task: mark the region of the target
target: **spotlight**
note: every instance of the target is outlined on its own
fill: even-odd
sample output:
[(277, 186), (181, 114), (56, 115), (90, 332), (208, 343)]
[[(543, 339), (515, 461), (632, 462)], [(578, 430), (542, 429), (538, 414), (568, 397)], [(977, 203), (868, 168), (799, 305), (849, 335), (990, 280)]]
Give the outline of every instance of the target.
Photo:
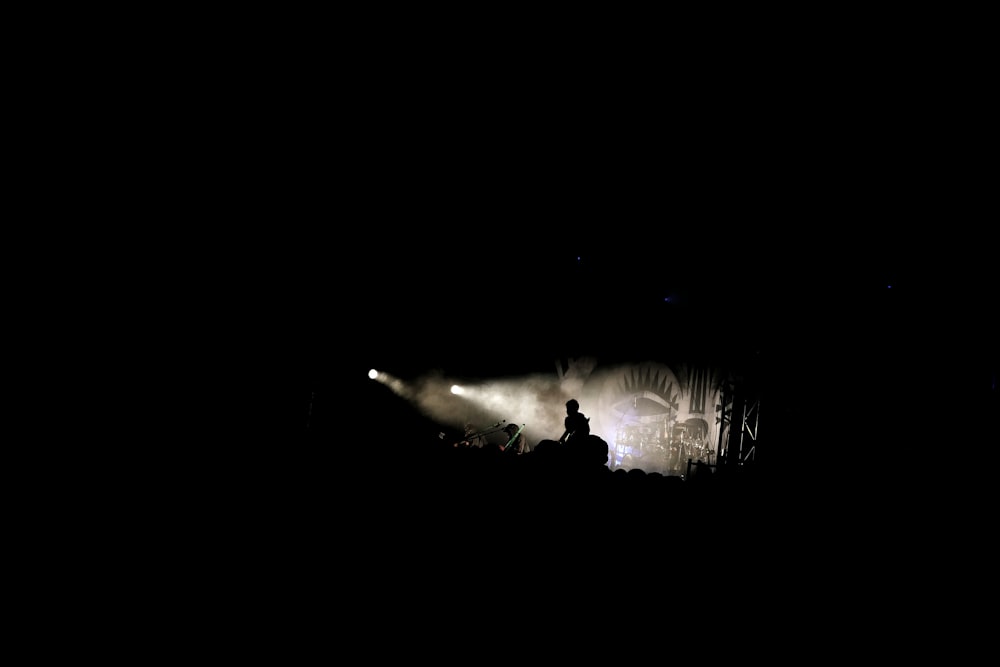
[(378, 377), (378, 373), (376, 369), (371, 369), (368, 373), (368, 377), (373, 380), (377, 378)]

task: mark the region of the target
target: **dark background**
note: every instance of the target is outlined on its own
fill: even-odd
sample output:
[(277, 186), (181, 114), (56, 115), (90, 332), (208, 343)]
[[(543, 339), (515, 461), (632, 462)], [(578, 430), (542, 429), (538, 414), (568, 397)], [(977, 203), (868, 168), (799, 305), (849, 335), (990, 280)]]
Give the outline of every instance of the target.
[[(380, 363), (414, 375), (442, 365), (477, 376), (551, 369), (555, 359), (591, 354), (610, 359), (655, 355), (665, 331), (700, 356), (758, 364), (769, 388), (808, 402), (790, 410), (808, 424), (863, 382), (898, 386), (900, 420), (931, 433), (964, 409), (967, 397), (994, 396), (996, 292), (984, 156), (990, 156), (992, 107), (982, 82), (981, 40), (939, 24), (929, 32), (901, 28), (919, 17), (872, 17), (842, 33), (807, 20), (795, 29), (746, 30), (741, 21), (670, 16), (641, 27), (631, 20), (584, 29), (592, 15), (556, 22), (541, 18), (514, 43), (475, 21), (449, 33), (409, 31), (405, 20), (346, 18), (308, 28), (298, 22), (261, 33), (205, 16), (182, 43), (136, 32), (131, 47), (107, 50), (104, 67), (65, 63), (65, 79), (87, 81), (68, 98), (83, 110), (67, 136), (110, 168), (99, 190), (117, 193), (109, 217), (133, 220), (140, 211), (143, 243), (127, 255), (138, 270), (156, 273), (155, 302), (196, 321), (191, 327), (154, 317), (173, 342), (162, 354), (165, 367), (188, 361), (195, 376), (207, 375), (212, 437), (268, 441), (299, 432), (308, 395), (343, 394), (343, 427), (366, 429), (380, 411), (353, 397), (367, 391), (366, 371)], [(78, 208), (96, 200), (93, 187), (68, 196)], [(570, 303), (587, 324), (567, 330), (564, 321)], [(125, 58), (140, 49), (156, 57)], [(692, 318), (709, 324), (689, 331)]]

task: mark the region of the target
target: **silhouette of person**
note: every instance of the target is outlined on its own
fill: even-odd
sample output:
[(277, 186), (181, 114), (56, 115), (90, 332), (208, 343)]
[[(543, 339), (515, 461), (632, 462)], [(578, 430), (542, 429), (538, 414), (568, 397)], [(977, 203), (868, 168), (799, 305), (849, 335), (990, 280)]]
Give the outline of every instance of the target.
[(507, 442), (500, 445), (500, 450), (509, 453), (523, 454), (528, 452), (527, 442), (523, 430), (523, 426), (519, 427), (518, 425), (512, 423), (505, 426), (503, 430), (507, 437)]
[(484, 434), (478, 431), (474, 424), (470, 423), (466, 423), (464, 429), (463, 440), (454, 444), (453, 447), (467, 447), (482, 448), (487, 444), (487, 440)]
[(589, 418), (584, 415), (580, 410), (580, 405), (576, 399), (571, 398), (565, 403), (567, 415), (564, 420), (564, 424), (565, 430), (558, 442), (562, 444), (569, 444), (573, 442), (580, 442), (590, 435)]

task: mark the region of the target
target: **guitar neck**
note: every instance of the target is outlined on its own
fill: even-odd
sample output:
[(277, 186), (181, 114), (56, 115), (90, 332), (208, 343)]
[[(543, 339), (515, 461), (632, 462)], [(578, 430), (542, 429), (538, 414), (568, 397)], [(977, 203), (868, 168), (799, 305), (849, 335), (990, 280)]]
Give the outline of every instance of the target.
[(513, 444), (521, 433), (525, 425), (523, 423), (514, 434), (513, 434), (504, 447), (504, 451)]

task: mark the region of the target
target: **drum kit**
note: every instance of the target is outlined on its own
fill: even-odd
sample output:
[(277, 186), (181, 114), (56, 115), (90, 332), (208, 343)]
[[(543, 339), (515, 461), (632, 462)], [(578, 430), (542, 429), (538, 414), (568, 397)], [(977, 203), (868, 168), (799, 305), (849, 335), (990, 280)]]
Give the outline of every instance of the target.
[(687, 425), (679, 424), (669, 427), (664, 423), (642, 424), (627, 424), (617, 433), (616, 444), (631, 449), (633, 460), (646, 470), (662, 469), (667, 472), (683, 469), (689, 459), (713, 463), (714, 453), (708, 443), (704, 442), (699, 434), (693, 434)]

